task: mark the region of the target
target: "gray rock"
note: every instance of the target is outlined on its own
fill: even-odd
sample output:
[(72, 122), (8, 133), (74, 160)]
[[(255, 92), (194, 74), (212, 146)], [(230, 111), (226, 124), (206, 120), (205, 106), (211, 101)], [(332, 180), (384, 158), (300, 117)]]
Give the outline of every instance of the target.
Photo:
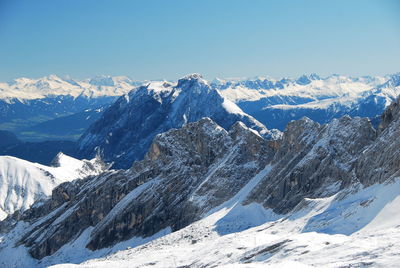
[(321, 126), (307, 118), (292, 122), (288, 125), (278, 150), (272, 162), (273, 166), (271, 171), (251, 193), (245, 203), (258, 202), (278, 213), (286, 213), (291, 210), (304, 198), (314, 198), (326, 196), (333, 193), (325, 188), (329, 185), (339, 185), (336, 191), (352, 182), (352, 170), (358, 155), (362, 152), (365, 147), (374, 141), (376, 134), (369, 120), (364, 118), (357, 118), (344, 117), (334, 120), (329, 124)]
[(355, 171), (356, 175), (364, 185), (370, 185), (376, 183), (380, 183), (400, 177), (400, 98), (398, 98), (396, 102), (394, 102), (387, 108), (382, 116), (381, 123), (379, 127), (379, 135), (375, 142), (360, 154)]

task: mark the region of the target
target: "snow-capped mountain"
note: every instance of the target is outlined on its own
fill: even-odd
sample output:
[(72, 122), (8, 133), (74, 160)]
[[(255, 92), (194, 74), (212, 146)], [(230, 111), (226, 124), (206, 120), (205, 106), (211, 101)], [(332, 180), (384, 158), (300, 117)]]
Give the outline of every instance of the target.
[[(58, 186), (50, 199), (14, 217), (20, 221), (10, 219), (0, 223), (0, 263), (8, 267), (46, 267), (53, 264), (85, 262), (82, 267), (192, 267), (241, 265), (246, 267), (284, 264), (299, 267), (307, 265), (322, 266), (395, 266), (399, 260), (397, 243), (400, 220), (397, 211), (400, 195), (400, 183), (400, 98), (384, 111), (380, 126), (376, 131), (368, 119), (344, 117), (323, 125), (306, 118), (291, 122), (279, 140), (267, 140), (241, 122), (234, 123), (227, 131), (208, 117), (156, 135), (144, 159), (134, 163), (129, 170), (111, 170), (96, 176)], [(76, 267), (68, 264), (59, 267)]]
[(248, 126), (260, 132), (261, 135), (272, 135), (277, 134), (268, 130), (259, 122), (245, 113), (236, 105), (232, 102), (223, 98), (217, 90), (211, 88), (207, 81), (197, 74), (191, 74), (181, 79), (175, 84), (168, 82), (153, 82), (135, 89), (118, 99), (110, 108), (105, 111), (100, 119), (93, 124), (79, 140), (80, 156), (85, 157), (91, 157), (100, 151), (106, 161), (113, 161), (116, 167), (129, 168), (133, 161), (142, 159), (155, 136), (172, 128), (179, 128), (187, 122), (193, 122), (205, 117), (210, 117), (226, 130), (237, 121), (242, 121)]
[(42, 201), (51, 195), (53, 188), (62, 183), (71, 181), (79, 178), (83, 178), (89, 175), (96, 175), (104, 171), (106, 166), (98, 159), (89, 160), (77, 160), (60, 152), (53, 161), (53, 166), (47, 166), (27, 161), (9, 156), (0, 156), (0, 220), (3, 220), (8, 215), (13, 213), (18, 210), (25, 211), (35, 202)]
[(76, 80), (69, 77), (62, 78), (55, 75), (50, 75), (39, 79), (19, 78), (7, 83), (0, 83), (0, 99), (7, 100), (18, 99), (22, 101), (24, 100), (41, 99), (53, 96), (71, 96), (75, 98), (81, 96), (92, 98), (107, 96), (120, 96), (130, 91), (134, 87), (143, 83), (141, 82), (135, 81), (127, 77), (121, 76), (112, 77), (110, 76), (99, 76), (92, 78), (81, 80)]
[[(384, 77), (349, 77), (337, 75), (322, 78), (315, 74), (304, 75), (297, 79), (290, 79), (286, 78), (279, 80), (259, 77), (254, 79), (245, 79), (227, 80), (217, 79), (212, 82), (212, 86), (220, 90), (222, 95), (234, 102), (245, 112), (251, 115), (268, 127), (283, 130), (288, 122), (306, 116), (320, 123), (330, 122), (334, 118), (338, 118), (344, 115), (367, 117), (374, 119), (381, 114), (384, 110), (400, 93), (399, 79), (400, 74), (389, 75)], [(380, 122), (374, 121), (375, 126)]]

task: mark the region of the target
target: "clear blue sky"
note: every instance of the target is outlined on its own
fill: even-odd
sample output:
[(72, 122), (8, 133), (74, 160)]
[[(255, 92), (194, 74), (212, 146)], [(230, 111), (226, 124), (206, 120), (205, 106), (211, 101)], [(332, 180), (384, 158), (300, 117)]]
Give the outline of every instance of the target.
[(163, 78), (176, 79), (188, 73), (197, 72), (204, 74), (207, 78), (267, 75), (278, 78), (283, 76), (294, 77), (313, 72), (323, 75), (334, 73), (349, 75), (362, 75), (391, 73), (400, 71), (400, 0), (273, 0), (157, 0), (108, 0), (0, 0), (0, 81), (6, 81), (22, 76), (34, 78), (50, 74), (69, 75), (76, 78), (83, 78), (101, 74), (126, 75), (138, 80)]

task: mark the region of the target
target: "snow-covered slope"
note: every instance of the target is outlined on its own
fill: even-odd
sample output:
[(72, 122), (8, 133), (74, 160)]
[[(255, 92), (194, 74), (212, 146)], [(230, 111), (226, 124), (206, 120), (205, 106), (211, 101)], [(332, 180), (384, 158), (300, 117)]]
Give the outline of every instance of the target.
[(78, 160), (61, 153), (55, 158), (53, 166), (46, 166), (39, 164), (30, 162), (10, 156), (0, 156), (0, 221), (8, 215), (13, 213), (17, 210), (27, 210), (33, 203), (46, 198), (50, 196), (54, 187), (64, 182), (70, 181), (90, 175), (98, 174), (105, 168), (97, 158), (90, 161), (86, 160)]

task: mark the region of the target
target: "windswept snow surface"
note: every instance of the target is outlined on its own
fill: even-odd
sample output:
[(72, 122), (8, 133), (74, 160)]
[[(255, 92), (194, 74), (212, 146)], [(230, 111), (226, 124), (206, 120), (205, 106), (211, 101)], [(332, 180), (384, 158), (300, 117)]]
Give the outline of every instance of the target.
[[(100, 167), (95, 170), (84, 169), (86, 160), (78, 160), (61, 153), (57, 154), (57, 167), (46, 166), (9, 156), (0, 156), (0, 220), (6, 218), (8, 214), (11, 214), (17, 210), (26, 210), (35, 202), (51, 195), (53, 188), (62, 183), (87, 176), (97, 174), (101, 171)], [(90, 162), (94, 163), (94, 159)]]

